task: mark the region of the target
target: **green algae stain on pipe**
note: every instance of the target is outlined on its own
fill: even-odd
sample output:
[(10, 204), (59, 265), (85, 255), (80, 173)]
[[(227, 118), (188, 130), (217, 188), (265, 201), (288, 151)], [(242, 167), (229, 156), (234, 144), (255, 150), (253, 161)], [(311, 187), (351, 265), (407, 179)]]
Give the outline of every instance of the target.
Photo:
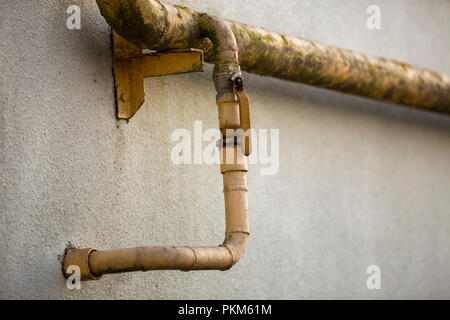
[(434, 71), (430, 71), (392, 60), (381, 58), (370, 57), (356, 52), (275, 33), (234, 22), (230, 22), (238, 44), (242, 69), (249, 72), (307, 84), (371, 98), (450, 114), (450, 78)]
[[(248, 72), (297, 82), (394, 103), (450, 114), (450, 80), (448, 76), (392, 60), (367, 56), (359, 53), (269, 31), (259, 28), (227, 20), (235, 36), (238, 48), (241, 68)], [(214, 48), (209, 41), (205, 41), (200, 26), (201, 16), (208, 16), (180, 6), (174, 6), (154, 0), (119, 0), (115, 1), (97, 0), (102, 14), (114, 30), (127, 40), (143, 48), (159, 50), (179, 49), (193, 47), (205, 50), (205, 61), (216, 63)], [(212, 42), (217, 41), (211, 32)]]

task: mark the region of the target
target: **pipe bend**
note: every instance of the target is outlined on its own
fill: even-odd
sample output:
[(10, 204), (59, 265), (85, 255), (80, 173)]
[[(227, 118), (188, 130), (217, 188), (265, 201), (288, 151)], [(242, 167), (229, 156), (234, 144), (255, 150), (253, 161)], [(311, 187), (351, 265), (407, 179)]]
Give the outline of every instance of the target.
[(228, 22), (217, 17), (203, 13), (199, 15), (200, 36), (210, 39), (214, 46), (214, 60), (215, 64), (214, 71), (214, 77), (223, 74), (229, 74), (233, 72), (240, 71), (240, 68), (238, 56), (238, 46), (233, 32)]
[(229, 234), (222, 245), (228, 249), (230, 253), (232, 261), (227, 269), (229, 269), (235, 265), (240, 260), (243, 255), (247, 245), (248, 239), (250, 232), (234, 232), (236, 233)]
[(65, 276), (69, 276), (68, 271), (72, 265), (80, 265), (81, 280), (95, 280), (100, 279), (102, 275), (106, 274), (137, 271), (160, 270), (180, 270), (184, 271), (195, 270), (228, 270), (241, 259), (247, 245), (249, 234), (246, 177), (246, 164), (228, 164), (221, 167), (224, 183), (225, 217), (226, 225), (225, 238), (222, 244), (218, 246), (199, 246), (195, 247), (187, 246), (155, 246), (128, 248), (99, 251), (95, 248), (79, 249), (71, 249), (65, 254), (63, 271)]
[(99, 251), (95, 249), (72, 249), (67, 252), (64, 261), (64, 273), (67, 278), (67, 269), (72, 265), (84, 266), (81, 270), (81, 280), (88, 280), (98, 279), (105, 274), (137, 271), (160, 270), (180, 270), (184, 271), (195, 270), (228, 270), (240, 260), (246, 248), (249, 236), (246, 173), (247, 168), (246, 164), (230, 164), (220, 167), (223, 175), (225, 210), (225, 238), (222, 244), (218, 246), (150, 246)]
[(203, 13), (199, 13), (184, 7), (166, 4), (157, 0), (96, 0), (101, 13), (115, 32), (128, 41), (141, 48), (156, 50), (162, 50), (182, 49), (192, 47), (201, 47), (203, 38), (209, 38), (214, 46), (215, 74), (225, 73), (240, 70), (238, 58), (238, 46), (233, 32), (228, 21)]

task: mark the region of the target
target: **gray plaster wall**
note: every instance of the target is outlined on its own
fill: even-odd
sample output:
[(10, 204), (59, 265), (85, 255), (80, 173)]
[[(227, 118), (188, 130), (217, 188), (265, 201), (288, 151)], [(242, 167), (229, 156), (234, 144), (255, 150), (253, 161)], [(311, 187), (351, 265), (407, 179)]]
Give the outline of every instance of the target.
[[(69, 242), (80, 247), (93, 246), (103, 249), (144, 245), (213, 245), (222, 242), (224, 226), (222, 178), (216, 165), (175, 165), (170, 161), (172, 131), (178, 128), (193, 130), (194, 120), (202, 120), (204, 129), (218, 126), (210, 64), (203, 73), (145, 79), (147, 101), (130, 122), (116, 120), (115, 114), (111, 51), (111, 32), (93, 0), (0, 1), (0, 298), (87, 299), (124, 298), (151, 299), (199, 299), (398, 298), (450, 298), (450, 118), (279, 80), (246, 74), (255, 129), (280, 129), (280, 167), (277, 175), (260, 175), (260, 165), (250, 165), (248, 178), (251, 237), (244, 258), (231, 271), (201, 271), (195, 272), (157, 271), (104, 276), (102, 280), (82, 283), (82, 290), (69, 290), (62, 275), (59, 257)], [(377, 56), (387, 57), (450, 74), (450, 2), (446, 0), (383, 0), (221, 1), (180, 0), (173, 2), (223, 17)], [(371, 31), (366, 28), (366, 8), (371, 4), (380, 5), (382, 12), (382, 31)], [(66, 8), (72, 4), (81, 6), (82, 30), (68, 30)], [(373, 263), (381, 267), (381, 290), (368, 290), (366, 268)]]

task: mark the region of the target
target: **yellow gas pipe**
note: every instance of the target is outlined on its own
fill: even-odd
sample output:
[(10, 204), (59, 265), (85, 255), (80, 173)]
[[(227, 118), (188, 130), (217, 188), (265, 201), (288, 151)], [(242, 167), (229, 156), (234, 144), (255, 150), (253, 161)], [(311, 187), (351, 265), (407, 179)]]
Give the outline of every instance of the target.
[[(448, 76), (391, 60), (371, 57), (350, 51), (272, 32), (259, 28), (217, 18), (182, 7), (165, 4), (157, 0), (97, 0), (101, 12), (113, 29), (126, 40), (142, 48), (157, 50), (200, 48), (204, 50), (206, 61), (215, 62), (214, 75), (219, 113), (219, 124), (223, 138), (221, 148), (221, 168), (224, 184), (226, 228), (224, 241), (220, 246), (206, 247), (169, 247), (141, 247), (100, 251), (94, 248), (68, 250), (65, 256), (63, 268), (66, 277), (69, 265), (80, 266), (82, 280), (99, 279), (103, 274), (123, 272), (170, 269), (189, 270), (212, 269), (227, 270), (240, 259), (245, 249), (249, 235), (246, 178), (247, 165), (246, 158), (250, 151), (250, 144), (247, 138), (243, 142), (243, 153), (233, 131), (250, 129), (249, 104), (243, 86), (240, 65), (248, 72), (290, 80), (381, 100), (444, 113), (450, 113), (450, 80)], [(228, 154), (234, 154), (230, 160)]]

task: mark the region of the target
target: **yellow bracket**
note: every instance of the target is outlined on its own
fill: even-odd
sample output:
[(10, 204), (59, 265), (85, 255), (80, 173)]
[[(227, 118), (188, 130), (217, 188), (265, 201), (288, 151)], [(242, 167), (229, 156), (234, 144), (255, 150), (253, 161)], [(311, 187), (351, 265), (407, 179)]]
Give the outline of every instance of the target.
[(144, 78), (149, 77), (169, 75), (193, 72), (200, 72), (204, 71), (204, 65), (203, 50), (191, 49), (144, 54), (141, 48), (135, 46), (122, 38), (113, 31), (114, 74), (116, 90), (117, 116), (120, 119), (130, 119), (142, 105), (145, 100)]

